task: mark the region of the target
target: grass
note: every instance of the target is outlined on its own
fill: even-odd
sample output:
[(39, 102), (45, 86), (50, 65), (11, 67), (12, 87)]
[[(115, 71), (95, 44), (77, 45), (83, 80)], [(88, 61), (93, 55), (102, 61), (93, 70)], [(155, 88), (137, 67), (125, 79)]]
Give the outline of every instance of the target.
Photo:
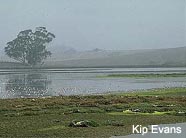
[(141, 90), (137, 91), (129, 92), (123, 94), (123, 93), (120, 95), (131, 96), (136, 96), (134, 95), (143, 96), (162, 96), (160, 97), (165, 96), (186, 96), (186, 88), (182, 87), (175, 87), (173, 88), (160, 88), (145, 90)]
[(186, 77), (186, 73), (177, 73), (163, 74), (156, 74), (150, 73), (152, 74), (111, 74), (104, 76), (96, 76), (99, 78), (118, 78), (122, 77), (131, 78), (153, 78), (168, 77)]
[(53, 126), (45, 128), (39, 129), (37, 130), (39, 131), (43, 132), (41, 131), (47, 131), (60, 130), (65, 129), (65, 126), (61, 125), (56, 125), (58, 126)]
[[(66, 96), (29, 99), (0, 99), (0, 137), (87, 137), (100, 137), (107, 138), (116, 135), (126, 135), (132, 132), (131, 128), (133, 124), (148, 125), (152, 124), (175, 123), (186, 122), (185, 111), (186, 113), (186, 88), (169, 88), (165, 89), (160, 89), (148, 90), (137, 92), (124, 93), (100, 95), (76, 96)], [(83, 120), (93, 121), (97, 124), (96, 127), (69, 127), (69, 124), (74, 120), (82, 121)]]
[[(158, 111), (150, 112), (135, 112), (130, 110), (126, 110), (122, 112), (112, 112), (107, 114), (114, 115), (174, 115), (177, 113), (174, 111), (166, 111), (162, 112)], [(185, 115), (185, 111), (183, 114), (179, 114), (181, 115)]]

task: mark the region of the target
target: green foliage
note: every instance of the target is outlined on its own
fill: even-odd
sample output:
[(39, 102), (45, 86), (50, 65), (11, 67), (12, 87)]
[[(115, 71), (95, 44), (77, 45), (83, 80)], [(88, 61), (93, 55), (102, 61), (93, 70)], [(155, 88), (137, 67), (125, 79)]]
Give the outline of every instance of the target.
[(34, 33), (32, 30), (25, 30), (20, 32), (15, 39), (7, 43), (7, 45), (5, 48), (5, 52), (9, 57), (21, 62), (25, 64), (33, 66), (39, 63), (43, 63), (43, 60), (47, 58), (49, 56), (51, 56), (51, 52), (46, 50), (46, 45), (52, 41), (55, 37), (55, 35), (47, 31), (45, 27), (37, 27)]

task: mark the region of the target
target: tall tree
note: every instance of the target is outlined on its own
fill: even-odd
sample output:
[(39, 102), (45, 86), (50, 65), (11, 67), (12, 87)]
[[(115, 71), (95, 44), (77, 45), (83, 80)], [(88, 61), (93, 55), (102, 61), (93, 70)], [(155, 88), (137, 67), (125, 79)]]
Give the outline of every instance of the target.
[(5, 52), (9, 57), (28, 65), (34, 66), (35, 65), (43, 63), (45, 59), (49, 56), (51, 56), (51, 52), (46, 49), (47, 44), (51, 42), (55, 37), (55, 35), (50, 32), (47, 31), (45, 27), (37, 27), (34, 32), (31, 30), (25, 30), (20, 32), (15, 39), (7, 43), (7, 45), (5, 48)]

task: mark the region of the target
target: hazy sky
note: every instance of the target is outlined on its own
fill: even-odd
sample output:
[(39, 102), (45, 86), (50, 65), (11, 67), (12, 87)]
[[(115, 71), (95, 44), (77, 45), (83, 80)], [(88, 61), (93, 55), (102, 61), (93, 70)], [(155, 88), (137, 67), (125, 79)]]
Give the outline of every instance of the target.
[(4, 49), (5, 43), (15, 38), (19, 31), (26, 29), (33, 29), (38, 26), (45, 26), (50, 31), (56, 35), (56, 38), (52, 45), (63, 45), (76, 48), (77, 49), (86, 49), (86, 50), (95, 48), (110, 49), (136, 49), (163, 48), (185, 46), (186, 19), (186, 0), (0, 0), (0, 49)]

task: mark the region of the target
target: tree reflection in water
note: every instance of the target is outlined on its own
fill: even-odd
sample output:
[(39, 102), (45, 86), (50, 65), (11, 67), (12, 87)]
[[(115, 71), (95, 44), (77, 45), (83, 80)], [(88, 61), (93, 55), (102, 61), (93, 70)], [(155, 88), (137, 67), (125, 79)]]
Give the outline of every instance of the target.
[(48, 96), (50, 95), (50, 91), (49, 90), (48, 85), (51, 84), (51, 80), (48, 79), (46, 74), (19, 74), (15, 75), (9, 75), (8, 80), (5, 87), (6, 92), (10, 95), (15, 95), (12, 97), (37, 97)]

